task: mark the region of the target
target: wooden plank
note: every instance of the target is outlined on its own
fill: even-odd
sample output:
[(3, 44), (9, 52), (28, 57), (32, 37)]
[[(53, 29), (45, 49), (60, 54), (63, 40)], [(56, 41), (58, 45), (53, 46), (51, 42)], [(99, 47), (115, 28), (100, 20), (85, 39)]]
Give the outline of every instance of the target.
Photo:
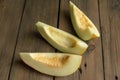
[(35, 28), (35, 23), (39, 20), (51, 25), (56, 26), (57, 26), (58, 9), (58, 7), (59, 1), (57, 0), (27, 0), (26, 3), (25, 9), (23, 17), (22, 22), (18, 39), (18, 41), (15, 53), (14, 60), (11, 71), (10, 80), (51, 80), (54, 78), (51, 76), (45, 75), (41, 73), (40, 73), (33, 69), (29, 67), (21, 61), (19, 56), (19, 52), (53, 52), (56, 50), (48, 44), (40, 35)]
[[(69, 0), (61, 0), (60, 3), (60, 10), (59, 17), (58, 28), (63, 30), (72, 34), (75, 34), (73, 30), (73, 29), (70, 17), (69, 12)], [(80, 80), (78, 79), (80, 75), (79, 76), (79, 71), (75, 72), (77, 73), (67, 76), (63, 77), (55, 77), (55, 80)]]
[(101, 22), (102, 38), (103, 49), (104, 57), (104, 64), (105, 76), (105, 80), (119, 80), (120, 78), (120, 61), (119, 63), (120, 57), (120, 48), (119, 50), (120, 46), (120, 26), (119, 28), (120, 22), (119, 23), (120, 19), (120, 1), (118, 0), (99, 0), (100, 8), (100, 18)]
[[(89, 46), (88, 50), (83, 57), (83, 61), (78, 71), (77, 71), (73, 74), (69, 76), (60, 78), (56, 77), (55, 80), (103, 80), (104, 78), (103, 74), (103, 70), (102, 53), (101, 42), (101, 38), (99, 38), (95, 40), (92, 40), (88, 42)], [(96, 0), (72, 0), (72, 2), (74, 2), (81, 10), (85, 12), (88, 17), (93, 21), (99, 30), (100, 30), (99, 24), (99, 20), (98, 5), (98, 1)], [(60, 12), (59, 27), (61, 29), (75, 35), (76, 37), (76, 35), (73, 29), (70, 18), (69, 9), (69, 0), (61, 0), (60, 8)]]
[(24, 0), (0, 0), (0, 80), (8, 80), (10, 67), (11, 67), (11, 63), (14, 51), (14, 50), (16, 43), (17, 36), (20, 22), (23, 9), (24, 5)]

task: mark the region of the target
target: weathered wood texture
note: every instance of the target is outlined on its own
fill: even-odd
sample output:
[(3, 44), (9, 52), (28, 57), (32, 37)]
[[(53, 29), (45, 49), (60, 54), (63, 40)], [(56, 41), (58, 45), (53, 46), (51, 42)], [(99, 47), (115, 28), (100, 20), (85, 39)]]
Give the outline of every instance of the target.
[(120, 19), (120, 0), (99, 0), (100, 10), (100, 16), (101, 28), (102, 40), (103, 52), (104, 64), (105, 80), (120, 80), (120, 21), (119, 23)]
[(82, 63), (80, 67), (76, 72), (71, 75), (63, 77), (55, 77), (47, 75), (40, 73), (23, 63), (19, 56), (19, 52), (56, 52), (56, 49), (52, 47), (49, 43), (42, 38), (35, 28), (35, 23), (40, 20), (41, 21), (46, 23), (63, 30), (77, 36), (73, 28), (70, 17), (69, 6), (69, 2), (70, 0), (0, 0), (0, 80), (119, 80), (120, 78), (120, 56), (119, 52), (120, 44), (119, 38), (120, 39), (120, 7), (120, 1), (118, 0), (71, 0), (74, 3), (90, 18), (99, 30), (101, 34), (101, 37), (97, 39), (88, 41), (89, 47), (85, 54), (83, 55), (83, 59)]
[(11, 63), (14, 52), (15, 47), (17, 38), (18, 31), (20, 22), (23, 9), (24, 4), (24, 0), (0, 0), (0, 80), (8, 80), (9, 76), (9, 72), (11, 67)]
[(14, 59), (10, 75), (10, 80), (51, 80), (54, 78), (51, 76), (45, 75), (40, 73), (24, 64), (20, 59), (19, 56), (19, 52), (53, 52), (56, 50), (48, 44), (40, 35), (37, 31), (35, 27), (35, 23), (39, 20), (52, 25), (55, 26), (57, 26), (58, 7), (59, 1), (55, 0), (49, 0), (51, 1), (45, 0), (27, 0), (26, 2), (24, 11), (22, 21), (20, 27), (18, 39), (17, 44), (15, 51), (15, 56), (13, 57)]
[[(78, 80), (102, 80), (104, 79), (103, 70), (102, 53), (101, 44), (101, 40), (100, 38), (98, 39), (89, 41), (88, 44), (89, 44), (89, 48), (85, 55), (84, 56), (82, 64), (80, 67), (80, 69), (73, 74), (67, 77), (60, 78), (56, 78), (56, 80), (75, 80), (73, 79)], [(100, 31), (99, 21), (98, 4), (97, 0), (71, 0), (73, 2), (82, 10), (86, 13), (86, 14), (95, 24), (99, 30)], [(69, 0), (61, 0), (60, 7), (60, 13), (59, 24), (59, 28), (63, 30), (68, 32), (77, 36), (75, 33), (71, 22), (69, 10)]]

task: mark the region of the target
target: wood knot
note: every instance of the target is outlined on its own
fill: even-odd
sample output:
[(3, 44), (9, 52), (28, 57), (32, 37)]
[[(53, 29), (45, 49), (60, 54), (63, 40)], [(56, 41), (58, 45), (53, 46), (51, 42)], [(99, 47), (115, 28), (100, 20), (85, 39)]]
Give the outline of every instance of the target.
[(95, 49), (95, 45), (94, 44), (90, 44), (92, 45), (89, 45), (88, 50), (89, 52), (94, 50)]
[(116, 80), (118, 80), (118, 76), (116, 74), (115, 79)]
[(120, 0), (113, 0), (110, 2), (111, 8), (114, 12), (115, 11), (120, 11)]

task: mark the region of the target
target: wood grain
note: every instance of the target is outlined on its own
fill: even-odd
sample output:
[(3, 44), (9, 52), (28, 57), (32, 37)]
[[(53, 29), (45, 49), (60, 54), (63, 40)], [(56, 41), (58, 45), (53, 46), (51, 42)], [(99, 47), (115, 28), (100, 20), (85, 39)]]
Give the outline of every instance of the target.
[(35, 23), (40, 20), (41, 21), (70, 33), (78, 37), (74, 31), (70, 17), (69, 6), (69, 2), (70, 0), (0, 0), (0, 80), (120, 80), (120, 49), (120, 21), (120, 0), (71, 0), (71, 1), (81, 9), (93, 22), (99, 30), (101, 34), (101, 37), (97, 39), (88, 41), (89, 48), (83, 56), (83, 60), (81, 65), (79, 69), (74, 73), (68, 76), (62, 77), (55, 77), (43, 74), (31, 68), (22, 62), (22, 61), (19, 56), (20, 51), (21, 52), (54, 52), (58, 51), (54, 48), (45, 40), (42, 37), (37, 31), (35, 28)]
[(104, 64), (105, 76), (105, 80), (119, 80), (120, 78), (120, 53), (119, 54), (120, 50), (120, 40), (119, 42), (120, 38), (120, 26), (119, 28), (120, 24), (120, 1), (118, 0), (99, 0), (100, 10), (100, 14), (101, 26), (102, 40), (104, 60)]
[(12, 59), (14, 52), (14, 50), (16, 43), (17, 36), (20, 22), (23, 9), (24, 4), (24, 0), (0, 0), (0, 80), (8, 80), (9, 74), (9, 73), (11, 66)]
[[(69, 0), (61, 0), (60, 3), (60, 10), (59, 19), (58, 28), (63, 30), (72, 34), (75, 34), (73, 29), (70, 17), (69, 12)], [(79, 73), (79, 71), (77, 71), (73, 74), (68, 76), (62, 77), (55, 77), (55, 80), (79, 80), (78, 77), (79, 79), (80, 75), (76, 73)], [(74, 64), (73, 63), (73, 65), (74, 65)]]
[[(89, 46), (88, 50), (83, 57), (83, 60), (79, 70), (77, 71), (73, 74), (69, 76), (60, 78), (55, 78), (55, 80), (75, 80), (73, 79), (78, 80), (102, 80), (104, 79), (103, 70), (102, 52), (101, 43), (101, 38), (97, 38), (99, 39), (88, 41), (90, 42), (86, 42), (90, 45)], [(96, 0), (72, 0), (72, 2), (76, 4), (82, 11), (86, 13), (86, 14), (95, 24), (99, 30), (100, 32), (99, 20), (98, 5), (98, 1)], [(60, 9), (60, 15), (59, 24), (59, 28), (72, 34), (76, 36), (77, 36), (75, 32), (71, 23), (71, 21), (69, 11), (69, 0), (61, 0)]]
[[(59, 1), (55, 0), (37, 0), (39, 1), (33, 0), (27, 0), (26, 3), (26, 4), (22, 21), (20, 28), (20, 31), (18, 39), (17, 46), (15, 52), (14, 60), (13, 63), (10, 76), (10, 80), (51, 80), (54, 78), (51, 76), (49, 76), (36, 71), (36, 70), (33, 69), (29, 67), (22, 62), (19, 57), (19, 53), (22, 52), (53, 52), (56, 50), (48, 44), (40, 35), (35, 28), (35, 23), (39, 20), (44, 22), (53, 26), (57, 26), (58, 9), (58, 7)], [(19, 76), (18, 74), (19, 72)]]

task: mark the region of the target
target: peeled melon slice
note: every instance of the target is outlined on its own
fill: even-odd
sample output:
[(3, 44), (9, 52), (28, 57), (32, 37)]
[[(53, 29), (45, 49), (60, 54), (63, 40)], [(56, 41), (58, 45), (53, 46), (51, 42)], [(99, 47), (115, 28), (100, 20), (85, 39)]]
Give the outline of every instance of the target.
[(56, 53), (58, 54), (54, 53), (20, 53), (20, 56), (23, 61), (28, 65), (34, 69), (42, 73), (43, 73), (54, 76), (65, 76), (69, 75), (73, 73), (78, 69), (80, 65), (82, 60), (82, 56), (78, 55), (69, 54), (65, 53), (66, 54), (62, 53)]
[(72, 23), (75, 30), (79, 37), (83, 39), (84, 40), (89, 40), (95, 38), (100, 37), (100, 35), (97, 29), (90, 19), (77, 7), (70, 1), (70, 11)]
[(55, 28), (51, 26), (41, 22), (37, 22), (36, 25), (38, 31), (39, 31), (43, 38), (44, 38), (54, 47), (63, 52), (67, 52), (71, 53), (80, 54), (80, 55), (84, 53), (86, 50), (88, 46), (86, 43), (80, 40), (74, 36), (66, 32), (59, 29)]

